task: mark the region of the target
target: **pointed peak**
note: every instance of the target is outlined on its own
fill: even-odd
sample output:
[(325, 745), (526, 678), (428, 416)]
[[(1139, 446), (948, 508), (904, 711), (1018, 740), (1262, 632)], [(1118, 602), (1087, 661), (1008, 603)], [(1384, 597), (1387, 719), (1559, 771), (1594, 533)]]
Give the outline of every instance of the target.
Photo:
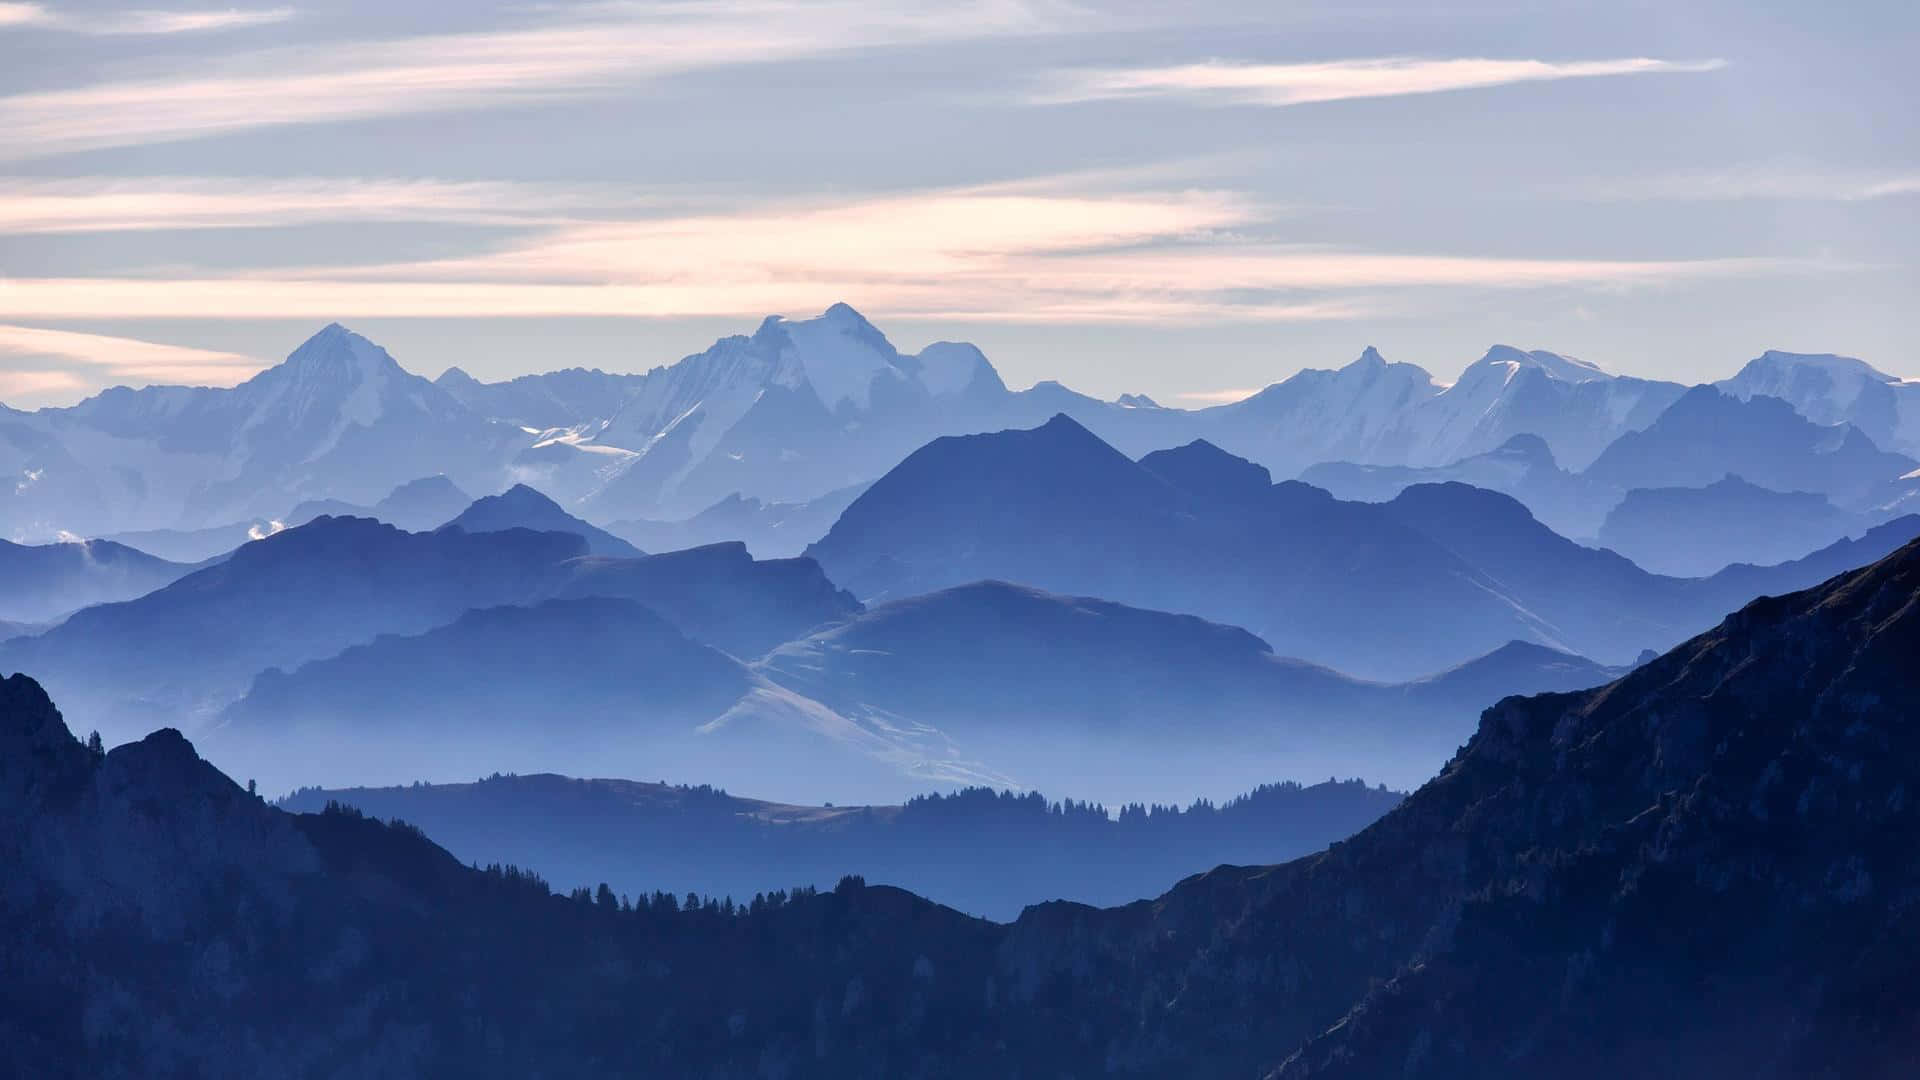
[(1350, 366), (1373, 367), (1383, 367), (1388, 363), (1375, 346), (1367, 345), (1359, 356)]
[(289, 355), (285, 361), (268, 372), (287, 371), (298, 375), (363, 377), (400, 370), (398, 365), (386, 350), (363, 336), (348, 329), (335, 321), (312, 335)]
[(437, 384), (444, 387), (449, 386), (471, 386), (480, 385), (479, 381), (459, 366), (450, 366), (433, 381)]
[(559, 505), (555, 500), (529, 485), (522, 483), (517, 483), (497, 496), (490, 497), (509, 505), (548, 507), (559, 510)]
[(821, 314), (820, 319), (833, 323), (864, 326), (873, 325), (866, 318), (849, 304), (843, 301), (830, 306)]
[(1033, 430), (1057, 434), (1093, 435), (1087, 428), (1065, 412), (1059, 412)]

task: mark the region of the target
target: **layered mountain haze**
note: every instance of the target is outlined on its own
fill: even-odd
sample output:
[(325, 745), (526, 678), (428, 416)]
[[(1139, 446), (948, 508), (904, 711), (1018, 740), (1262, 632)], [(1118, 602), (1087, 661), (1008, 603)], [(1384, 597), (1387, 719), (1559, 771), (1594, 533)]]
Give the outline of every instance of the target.
[(204, 721), (243, 692), (258, 671), (320, 659), (383, 632), (412, 634), (453, 620), (466, 611), (549, 594), (562, 578), (564, 561), (585, 554), (585, 541), (574, 535), (516, 530), (493, 533), (408, 533), (368, 519), (324, 518), (239, 547), (231, 557), (136, 599), (86, 608), (40, 636), (0, 644), (0, 669), (34, 671), (47, 685), (58, 689), (88, 725), (122, 738), (160, 722), (192, 725)]
[(364, 507), (336, 500), (318, 500), (300, 504), (274, 523), (282, 527), (302, 525), (320, 516), (347, 516), (372, 518), (411, 532), (426, 531), (447, 522), (472, 504), (475, 500), (443, 474), (421, 478), (401, 484), (372, 505)]
[[(1409, 677), (1430, 672), (1534, 631), (1527, 616), (1476, 581), (1473, 569), (1369, 505), (1337, 503), (1324, 493), (1297, 483), (1270, 485), (1234, 458), (1202, 443), (1153, 459), (1161, 473), (1129, 459), (1062, 414), (1036, 429), (938, 440), (917, 451), (860, 496), (821, 541), (807, 550), (832, 576), (866, 599), (896, 598), (984, 578), (1007, 580), (1068, 594), (1100, 596), (1141, 607), (1193, 614), (1249, 629), (1286, 653), (1368, 677)], [(1438, 641), (1423, 628), (1435, 616), (1464, 631), (1450, 641)], [(1172, 468), (1184, 458), (1200, 459), (1189, 468)]]
[[(1298, 481), (1271, 485), (1264, 470), (1202, 442), (1132, 462), (1063, 415), (1035, 430), (939, 440), (911, 456), (854, 502), (829, 534), (808, 551), (831, 575), (868, 600), (885, 600), (989, 577), (1205, 618), (1250, 629), (1280, 652), (1363, 677), (1399, 682), (1464, 662), (1520, 638), (1617, 665), (1686, 637), (1753, 593), (1737, 596), (1715, 585), (1650, 574), (1615, 553), (1583, 546), (1555, 534), (1509, 496), (1456, 483), (1415, 485), (1385, 504), (1348, 503)], [(1784, 590), (1810, 584), (1785, 569), (1767, 582)]]
[(476, 533), (522, 529), (539, 532), (557, 532), (577, 535), (585, 541), (589, 555), (617, 558), (639, 558), (645, 553), (631, 544), (566, 512), (550, 498), (527, 485), (518, 484), (499, 495), (481, 497), (449, 520), (440, 528)]
[(1304, 470), (1299, 479), (1348, 501), (1387, 502), (1416, 484), (1461, 483), (1507, 494), (1523, 503), (1538, 519), (1566, 537), (1581, 538), (1595, 536), (1620, 494), (1561, 468), (1544, 438), (1521, 433), (1489, 452), (1469, 456), (1443, 466), (1365, 465), (1342, 461), (1327, 461)]
[(1771, 564), (1796, 558), (1866, 529), (1874, 522), (1872, 516), (1847, 513), (1817, 492), (1776, 492), (1731, 475), (1707, 486), (1631, 490), (1607, 516), (1598, 533), (1597, 541), (1655, 572), (1687, 576), (1706, 576), (1734, 563)]
[(352, 776), (364, 783), (473, 776), (508, 761), (528, 770), (585, 767), (644, 770), (672, 762), (675, 772), (696, 770), (687, 743), (697, 741), (697, 728), (728, 710), (755, 680), (740, 662), (688, 638), (672, 624), (634, 601), (590, 597), (474, 610), (416, 637), (390, 634), (288, 671), (270, 668), (255, 678), (245, 696), (222, 711), (209, 738), (210, 753), (278, 790), (329, 777)]
[(741, 543), (725, 543), (634, 559), (588, 558), (569, 561), (555, 593), (563, 597), (604, 596), (633, 600), (670, 619), (694, 637), (742, 659), (754, 659), (783, 642), (799, 637), (822, 625), (852, 616), (862, 609), (856, 599), (829, 579), (815, 561), (805, 558), (756, 560)]
[[(1357, 781), (1267, 784), (1222, 802), (1197, 801), (1185, 807), (1130, 803), (1114, 813), (1099, 805), (982, 788), (914, 797), (901, 804), (795, 805), (737, 796), (713, 787), (547, 775), (494, 775), (472, 783), (298, 790), (276, 804), (285, 809), (313, 814), (336, 802), (382, 819), (396, 818), (418, 825), (465, 862), (518, 864), (560, 884), (608, 882), (620, 894), (666, 892), (745, 897), (803, 885), (828, 888), (847, 873), (905, 888), (968, 914), (1010, 921), (1029, 905), (1058, 899), (1116, 905), (1157, 894), (1167, 883), (1218, 866), (1310, 853), (1366, 827), (1399, 802), (1403, 794)], [(992, 872), (983, 872), (972, 856), (992, 851)]]
[[(0, 840), (15, 871), (1, 897), (6, 954), (17, 958), (4, 1028), (19, 1063), (112, 1072), (163, 1053), (205, 1075), (247, 1075), (321, 1058), (346, 1068), (463, 1073), (580, 1061), (583, 1069), (757, 1077), (772, 1063), (797, 1075), (1073, 1073), (1445, 1077), (1481, 1074), (1481, 1065), (1566, 1077), (1808, 1074), (1891, 1077), (1911, 1070), (1919, 1021), (1913, 922), (1920, 882), (1902, 839), (1914, 830), (1920, 746), (1906, 720), (1920, 705), (1909, 666), (1920, 639), (1920, 546), (1804, 593), (1758, 601), (1681, 647), (1601, 689), (1502, 701), (1443, 773), (1355, 838), (1282, 866), (1223, 868), (1185, 880), (1153, 902), (1108, 909), (1049, 903), (994, 925), (849, 878), (831, 894), (763, 895), (745, 909), (647, 898), (631, 909), (609, 890), (564, 901), (521, 873), (468, 871), (417, 832), (341, 812), (289, 816), (247, 796), (169, 730), (98, 758), (73, 739), (36, 683), (15, 675), (0, 687), (0, 807), (24, 827)], [(106, 1028), (78, 1020), (104, 991), (117, 1021)], [(582, 1026), (587, 999), (618, 1021)], [(403, 1047), (377, 1033), (414, 1031)]]
[(133, 599), (161, 587), (189, 573), (194, 568), (170, 562), (112, 541), (95, 540), (24, 546), (0, 540), (0, 619), (23, 623), (47, 622), (93, 604)]
[(1512, 645), (1459, 670), (1405, 685), (1366, 682), (1279, 654), (1266, 642), (1236, 627), (1084, 597), (1063, 596), (1002, 582), (979, 582), (886, 604), (768, 654), (755, 668), (771, 681), (850, 716), (881, 726), (920, 725), (936, 728), (964, 756), (1031, 787), (1052, 786), (1106, 802), (1225, 796), (1269, 777), (1339, 774), (1366, 762), (1391, 783), (1414, 782), (1430, 773), (1464, 740), (1480, 707), (1505, 695), (1598, 685), (1618, 672), (1547, 648), (1519, 655)]
[(1882, 449), (1852, 424), (1820, 425), (1796, 412), (1791, 404), (1775, 397), (1755, 396), (1742, 400), (1708, 385), (1691, 389), (1647, 429), (1621, 437), (1583, 473), (1592, 481), (1620, 489), (1706, 486), (1730, 474), (1777, 492), (1818, 492), (1845, 509), (1863, 510), (1894, 502), (1905, 490), (1901, 481), (1920, 467), (1913, 458)]
[(786, 558), (799, 555), (812, 542), (825, 534), (839, 516), (869, 485), (861, 483), (799, 503), (770, 502), (734, 493), (685, 520), (627, 519), (607, 522), (607, 530), (646, 550), (668, 551), (734, 541), (744, 543), (757, 558)]

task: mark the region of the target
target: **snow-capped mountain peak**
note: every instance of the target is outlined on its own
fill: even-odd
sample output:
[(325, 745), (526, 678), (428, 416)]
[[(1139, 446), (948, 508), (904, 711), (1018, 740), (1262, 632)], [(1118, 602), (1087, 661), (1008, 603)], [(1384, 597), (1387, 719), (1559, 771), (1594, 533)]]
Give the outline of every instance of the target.
[(1746, 364), (1737, 374), (1714, 385), (1741, 400), (1759, 396), (1780, 398), (1791, 403), (1803, 416), (1823, 425), (1850, 423), (1860, 428), (1879, 446), (1911, 454), (1920, 454), (1920, 382), (1906, 381), (1881, 371), (1856, 358), (1833, 354), (1806, 354), (1771, 349)]
[(1522, 369), (1530, 368), (1539, 370), (1550, 377), (1569, 384), (1612, 378), (1610, 374), (1591, 362), (1542, 350), (1523, 350), (1505, 344), (1496, 344), (1462, 375), (1462, 382), (1477, 368), (1506, 369), (1508, 378)]
[(898, 352), (879, 330), (846, 303), (837, 303), (815, 318), (790, 322), (778, 316), (768, 317), (755, 336), (756, 341), (777, 335), (785, 338), (779, 349), (782, 381), (791, 386), (794, 378), (802, 376), (829, 411), (837, 411), (845, 402), (862, 411), (871, 404), (871, 391), (875, 379), (903, 379)]
[(385, 349), (336, 322), (328, 325), (310, 337), (281, 363), (263, 374), (278, 373), (280, 377), (362, 382), (404, 372)]
[(936, 398), (960, 394), (972, 389), (982, 389), (992, 392), (1005, 392), (1006, 388), (996, 371), (979, 348), (969, 343), (941, 341), (930, 344), (916, 355), (899, 357), (899, 366), (913, 371), (919, 382), (929, 395)]
[(1349, 369), (1367, 370), (1386, 368), (1387, 362), (1375, 346), (1368, 345), (1363, 350), (1359, 357), (1348, 365)]

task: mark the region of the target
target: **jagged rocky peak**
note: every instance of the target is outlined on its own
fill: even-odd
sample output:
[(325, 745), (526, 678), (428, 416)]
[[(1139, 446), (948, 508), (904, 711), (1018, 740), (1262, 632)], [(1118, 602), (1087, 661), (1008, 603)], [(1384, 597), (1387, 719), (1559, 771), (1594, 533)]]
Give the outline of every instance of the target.
[(11, 822), (20, 821), (28, 808), (71, 784), (75, 777), (84, 775), (91, 752), (68, 731), (62, 716), (39, 683), (23, 673), (0, 679), (0, 816)]

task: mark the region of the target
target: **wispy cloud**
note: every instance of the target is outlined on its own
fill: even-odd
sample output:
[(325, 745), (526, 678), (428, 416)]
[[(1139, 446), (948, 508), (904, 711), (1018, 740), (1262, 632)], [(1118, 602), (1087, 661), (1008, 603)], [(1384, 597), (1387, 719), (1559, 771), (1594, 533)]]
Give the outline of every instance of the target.
[(1527, 59), (1385, 57), (1314, 62), (1264, 64), (1217, 61), (1170, 66), (1117, 69), (1086, 69), (1058, 73), (1031, 99), (1044, 104), (1116, 99), (1179, 98), (1202, 104), (1280, 107), (1345, 100), (1416, 95), (1544, 81), (1654, 73), (1705, 72), (1726, 66), (1722, 60), (1679, 61), (1633, 58), (1562, 62)]
[(1177, 398), (1207, 404), (1227, 404), (1243, 400), (1259, 392), (1259, 388), (1240, 388), (1205, 391), (1193, 391), (1178, 393)]
[(589, 213), (632, 212), (655, 200), (609, 185), (536, 184), (469, 181), (293, 178), (267, 179), (162, 177), (94, 178), (71, 179), (0, 178), (0, 233), (20, 234), (242, 228), (327, 222), (382, 221), (442, 222), (477, 225), (561, 225)]
[(236, 354), (92, 333), (0, 324), (0, 357), (6, 360), (0, 375), (0, 391), (17, 396), (75, 390), (122, 381), (231, 386), (247, 378), (265, 366), (259, 359)]
[(72, 396), (87, 390), (91, 384), (71, 371), (40, 369), (10, 369), (0, 370), (0, 402), (23, 403), (47, 398)]
[(41, 3), (0, 2), (0, 28), (11, 26), (33, 26), (90, 34), (160, 35), (224, 30), (279, 23), (294, 17), (294, 8), (185, 10), (181, 11), (142, 9), (83, 14), (51, 9)]
[[(815, 309), (848, 297), (878, 315), (1034, 323), (1348, 320), (1381, 313), (1392, 291), (1416, 288), (1620, 290), (1710, 278), (1749, 277), (1813, 269), (1808, 263), (1763, 258), (1639, 259), (1530, 258), (1289, 246), (1256, 239), (1277, 229), (1275, 210), (1240, 192), (1201, 190), (1081, 191), (1036, 178), (1023, 182), (822, 200), (775, 200), (691, 213), (644, 207), (623, 218), (606, 215), (605, 194), (576, 195), (603, 204), (572, 218), (525, 228), (471, 256), (381, 264), (263, 267), (218, 277), (185, 273), (172, 281), (116, 277), (0, 279), (0, 317), (21, 319), (355, 317), (743, 316)], [(150, 226), (171, 215), (182, 223), (237, 225), (340, 214), (489, 216), (534, 196), (526, 223), (576, 196), (505, 186), (354, 182), (184, 189), (142, 181), (128, 192), (47, 190), (31, 182), (0, 199), (0, 227), (26, 232)]]
[(614, 93), (638, 80), (720, 66), (761, 63), (858, 49), (1043, 31), (1055, 25), (1058, 11), (1012, 0), (942, 3), (925, 0), (878, 8), (851, 0), (725, 0), (710, 4), (667, 3), (593, 6), (547, 26), (260, 51), (211, 66), (197, 64), (175, 76), (0, 97), (0, 157), (18, 158), (105, 146), (160, 142), (270, 126), (527, 103)]
[(1763, 163), (1733, 168), (1627, 177), (1578, 183), (1564, 189), (1576, 198), (1599, 201), (1723, 201), (1756, 200), (1862, 202), (1920, 194), (1920, 169), (1883, 171), (1851, 170)]

